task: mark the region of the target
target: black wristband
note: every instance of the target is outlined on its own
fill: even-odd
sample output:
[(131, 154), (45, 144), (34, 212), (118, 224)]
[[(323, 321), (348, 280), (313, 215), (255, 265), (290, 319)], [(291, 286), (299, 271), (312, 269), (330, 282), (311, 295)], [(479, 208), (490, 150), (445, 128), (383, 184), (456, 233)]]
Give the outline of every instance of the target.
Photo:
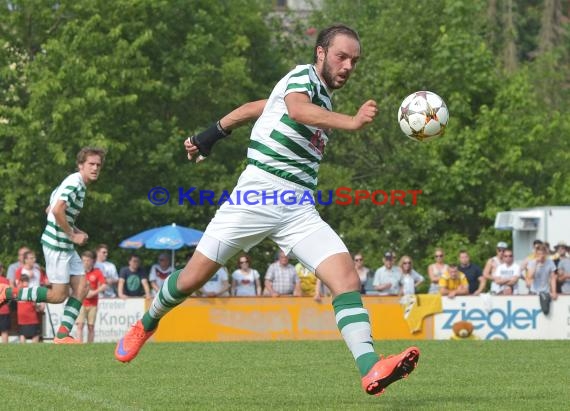
[(216, 126), (220, 132), (221, 133), (225, 136), (229, 136), (230, 135), (232, 131), (231, 130), (227, 130), (222, 127), (220, 121), (217, 121), (216, 124)]
[(193, 145), (198, 147), (199, 151), (202, 156), (208, 156), (210, 153), (215, 143), (219, 140), (226, 137), (231, 134), (231, 130), (227, 131), (221, 125), (219, 121), (200, 133), (189, 138)]

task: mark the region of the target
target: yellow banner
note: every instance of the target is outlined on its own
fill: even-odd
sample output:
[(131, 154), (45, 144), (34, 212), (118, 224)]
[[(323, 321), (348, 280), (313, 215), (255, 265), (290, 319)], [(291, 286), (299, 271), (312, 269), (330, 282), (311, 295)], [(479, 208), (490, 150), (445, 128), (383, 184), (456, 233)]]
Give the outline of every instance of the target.
[[(330, 298), (318, 303), (309, 297), (286, 297), (272, 298), (243, 297), (239, 298), (189, 298), (163, 318), (157, 331), (153, 336), (154, 341), (227, 341), (258, 340), (307, 340), (316, 339), (321, 340), (340, 339), (341, 337), (335, 322), (334, 314)], [(418, 332), (412, 333), (408, 324), (404, 318), (404, 308), (399, 302), (399, 297), (368, 296), (363, 298), (364, 305), (368, 310), (371, 318), (372, 334), (376, 340), (389, 339), (403, 339), (420, 340), (433, 338), (433, 316), (425, 317), (422, 329)]]

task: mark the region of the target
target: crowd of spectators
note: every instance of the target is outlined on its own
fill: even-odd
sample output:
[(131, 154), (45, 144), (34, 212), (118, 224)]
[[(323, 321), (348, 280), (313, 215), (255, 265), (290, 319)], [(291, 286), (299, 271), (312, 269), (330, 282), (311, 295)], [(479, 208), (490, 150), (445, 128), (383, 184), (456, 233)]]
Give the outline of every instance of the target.
[[(536, 239), (528, 255), (517, 265), (513, 253), (506, 242), (498, 242), (494, 255), (488, 258), (483, 267), (473, 263), (467, 250), (461, 250), (455, 259), (447, 259), (443, 248), (436, 248), (433, 255), (434, 261), (428, 266), (425, 275), (415, 270), (412, 256), (404, 255), (398, 259), (394, 251), (385, 252), (380, 266), (374, 270), (366, 266), (363, 253), (359, 252), (353, 255), (355, 269), (360, 277), (362, 294), (384, 296), (411, 296), (421, 291), (453, 298), (459, 295), (477, 295), (487, 292), (494, 295), (519, 295), (547, 293), (554, 301), (559, 294), (570, 294), (570, 260), (569, 247), (562, 241), (551, 250), (548, 244)], [(314, 273), (300, 263), (293, 265), (283, 252), (279, 251), (275, 259), (262, 274), (252, 266), (251, 257), (245, 253), (238, 255), (234, 272), (224, 266), (193, 296), (202, 297), (308, 296), (318, 301), (331, 294)], [(116, 298), (127, 299), (133, 297), (153, 298), (167, 277), (172, 273), (173, 265), (169, 254), (161, 253), (147, 272), (142, 265), (140, 257), (134, 254), (130, 256), (126, 264), (118, 270), (115, 264), (108, 260), (109, 247), (101, 243), (94, 252), (86, 251), (82, 256), (87, 275), (88, 294), (78, 321), (79, 329), (87, 322), (88, 329), (87, 341), (93, 341), (95, 319), (99, 298)], [(0, 342), (7, 342), (12, 318), (16, 318), (20, 340), (38, 341), (40, 333), (39, 323), (46, 306), (42, 304), (20, 303), (0, 306)], [(9, 266), (7, 272), (0, 263), (0, 282), (16, 286), (33, 286), (48, 285), (44, 270), (36, 261), (36, 254), (27, 247), (21, 247), (18, 252), (18, 260)], [(18, 313), (11, 316), (11, 311)]]
[(504, 242), (499, 242), (496, 247), (495, 254), (486, 261), (483, 269), (477, 264), (472, 262), (468, 250), (460, 250), (455, 261), (446, 262), (444, 250), (438, 247), (434, 251), (434, 262), (429, 265), (425, 276), (413, 269), (413, 260), (409, 255), (402, 256), (396, 265), (396, 255), (390, 250), (383, 255), (383, 264), (374, 272), (364, 265), (364, 258), (361, 252), (354, 255), (354, 263), (361, 280), (363, 294), (401, 296), (416, 293), (426, 279), (430, 285), (426, 287), (428, 294), (439, 294), (452, 298), (458, 295), (479, 295), (487, 291), (493, 295), (522, 295), (547, 293), (554, 300), (561, 294), (570, 294), (570, 257), (566, 243), (560, 242), (551, 251), (549, 245), (539, 240), (535, 240), (529, 254), (523, 259), (521, 265), (515, 262), (512, 249)]

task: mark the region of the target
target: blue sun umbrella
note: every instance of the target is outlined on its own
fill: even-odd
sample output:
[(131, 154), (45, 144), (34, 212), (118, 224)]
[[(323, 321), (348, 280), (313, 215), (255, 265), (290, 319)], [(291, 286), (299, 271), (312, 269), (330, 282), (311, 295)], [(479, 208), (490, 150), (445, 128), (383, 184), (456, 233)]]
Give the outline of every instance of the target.
[(138, 249), (144, 247), (148, 249), (163, 250), (172, 250), (172, 255), (171, 263), (174, 268), (174, 263), (175, 251), (185, 246), (196, 247), (204, 232), (198, 230), (177, 225), (174, 223), (172, 224), (147, 230), (132, 236), (122, 241), (118, 247), (129, 249)]

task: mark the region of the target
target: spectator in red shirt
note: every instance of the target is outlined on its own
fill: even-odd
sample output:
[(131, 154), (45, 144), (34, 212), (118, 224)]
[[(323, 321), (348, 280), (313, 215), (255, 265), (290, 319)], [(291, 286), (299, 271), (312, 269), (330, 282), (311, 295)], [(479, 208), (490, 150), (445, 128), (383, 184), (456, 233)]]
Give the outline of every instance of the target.
[[(19, 337), (20, 343), (25, 343), (27, 339), (31, 339), (33, 343), (37, 343), (40, 341), (41, 329), (41, 314), (45, 309), (45, 303), (38, 303), (31, 301), (17, 301), (17, 318), (19, 330)], [(22, 274), (19, 280), (22, 287), (27, 287), (30, 285), (29, 278), (26, 274)]]
[[(0, 333), (1, 337), (0, 341), (3, 343), (8, 343), (9, 331), (11, 327), (10, 314), (10, 310), (9, 303), (6, 303), (0, 306)], [(4, 284), (9, 285), (10, 281), (6, 278), (5, 273), (4, 267), (0, 262), (0, 284)]]
[(89, 290), (85, 298), (76, 322), (77, 328), (77, 340), (83, 342), (83, 330), (85, 319), (87, 319), (88, 335), (87, 342), (93, 342), (95, 333), (95, 324), (97, 313), (99, 294), (103, 292), (107, 287), (105, 278), (100, 269), (94, 268), (95, 260), (95, 253), (90, 250), (83, 252), (81, 256), (85, 271), (85, 276)]

